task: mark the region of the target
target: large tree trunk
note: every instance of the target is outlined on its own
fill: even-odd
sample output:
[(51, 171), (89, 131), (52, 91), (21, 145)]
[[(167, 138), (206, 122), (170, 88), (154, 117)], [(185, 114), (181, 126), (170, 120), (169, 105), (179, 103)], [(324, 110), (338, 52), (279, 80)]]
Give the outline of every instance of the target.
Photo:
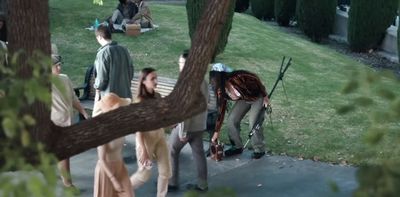
[[(58, 127), (51, 123), (48, 111), (42, 103), (36, 103), (28, 108), (39, 123), (32, 130), (34, 136), (45, 144), (48, 150), (53, 153), (60, 159), (66, 158), (103, 144), (113, 139), (138, 131), (146, 131), (174, 124), (205, 110), (206, 106), (205, 100), (200, 91), (200, 84), (203, 79), (215, 48), (223, 24), (231, 1), (210, 0), (208, 7), (200, 22), (193, 40), (187, 63), (179, 78), (175, 88), (170, 95), (162, 99), (154, 101), (147, 101), (121, 108), (69, 127)], [(26, 60), (32, 57), (36, 57), (32, 51), (37, 50), (43, 51), (48, 57), (50, 53), (50, 39), (48, 29), (48, 1), (34, 0), (29, 1), (23, 0), (9, 0), (9, 7), (14, 20), (10, 26), (10, 48), (13, 53), (22, 48), (26, 51), (24, 55), (19, 57), (20, 75), (26, 77), (31, 75), (32, 66)], [(50, 75), (48, 69), (44, 75)]]
[[(29, 61), (33, 59), (42, 59), (50, 54), (50, 37), (49, 28), (48, 5), (48, 1), (38, 0), (9, 0), (7, 1), (9, 12), (8, 18), (14, 20), (8, 20), (8, 50), (11, 55), (18, 55), (17, 61), (13, 66), (17, 66), (17, 75), (19, 78), (26, 79), (31, 78), (33, 69), (39, 61)], [(24, 107), (20, 113), (23, 114), (29, 114), (36, 118), (37, 126), (29, 128), (31, 135), (40, 140), (49, 138), (50, 130), (50, 114), (49, 107), (45, 104), (37, 101), (32, 104)], [(49, 79), (50, 73), (48, 68), (41, 73), (43, 79)], [(45, 85), (50, 91), (50, 81), (46, 81)]]
[[(187, 0), (186, 7), (188, 21), (189, 35), (193, 45), (194, 43), (194, 37), (198, 23), (200, 20), (206, 9), (209, 2), (209, 0)], [(227, 44), (230, 31), (232, 26), (232, 22), (234, 14), (236, 0), (227, 0), (231, 1), (229, 9), (223, 14), (226, 14), (225, 18), (226, 18), (223, 22), (223, 26), (218, 36), (219, 36), (218, 42), (216, 45), (216, 49), (212, 57), (212, 61), (214, 61), (217, 55), (222, 54)]]

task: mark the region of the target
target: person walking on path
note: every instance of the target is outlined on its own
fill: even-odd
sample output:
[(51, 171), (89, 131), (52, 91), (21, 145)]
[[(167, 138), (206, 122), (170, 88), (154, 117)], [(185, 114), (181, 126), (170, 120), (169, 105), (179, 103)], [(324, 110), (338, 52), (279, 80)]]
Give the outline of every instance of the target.
[[(249, 127), (251, 130), (255, 123), (258, 115), (264, 106), (266, 107), (270, 103), (266, 89), (257, 75), (253, 73), (243, 70), (238, 70), (230, 73), (212, 71), (211, 74), (213, 74), (212, 79), (216, 96), (217, 96), (218, 110), (218, 116), (215, 129), (215, 132), (212, 138), (212, 142), (216, 142), (219, 136), (219, 134), (224, 118), (227, 103), (227, 99), (235, 101), (235, 103), (228, 117), (228, 130), (229, 138), (232, 143), (232, 147), (225, 151), (225, 156), (231, 156), (243, 153), (243, 144), (240, 135), (240, 122), (249, 111)], [(265, 153), (265, 143), (262, 126), (252, 137), (251, 141), (254, 151), (251, 157), (255, 159), (261, 158)]]
[[(134, 195), (127, 170), (123, 160), (122, 151), (125, 139), (124, 137), (120, 137), (109, 142), (103, 145), (97, 147), (98, 157), (98, 161), (96, 165), (94, 179), (94, 197), (131, 197)], [(110, 112), (108, 111), (114, 110), (122, 106), (126, 106), (131, 103), (131, 99), (123, 99), (119, 97), (113, 93), (107, 93), (99, 102), (99, 107), (103, 113)]]
[[(159, 176), (158, 174), (157, 187), (157, 197), (165, 197), (168, 191), (168, 180), (171, 176), (171, 168), (168, 147), (165, 137), (165, 132), (163, 128), (144, 132), (136, 131), (136, 154), (138, 166), (137, 170), (130, 178), (133, 189), (135, 190), (149, 180), (151, 173), (152, 161), (157, 161)], [(141, 102), (145, 100), (160, 99), (161, 95), (154, 90), (157, 86), (157, 74), (154, 68), (143, 68), (138, 81), (138, 88), (136, 102)]]
[(104, 25), (100, 25), (95, 31), (95, 35), (98, 42), (101, 46), (98, 50), (94, 64), (95, 68), (96, 75), (94, 85), (96, 92), (93, 110), (93, 117), (94, 117), (102, 113), (97, 103), (104, 96), (108, 93), (114, 93), (121, 98), (132, 98), (131, 87), (131, 80), (133, 79), (134, 71), (133, 63), (128, 50), (124, 47), (119, 45), (114, 41), (112, 41), (112, 37), (111, 32), (108, 27)]
[[(175, 191), (178, 189), (179, 179), (179, 156), (182, 149), (188, 142), (191, 147), (197, 171), (197, 184), (187, 184), (187, 189), (202, 191), (208, 191), (207, 176), (207, 164), (203, 146), (203, 134), (206, 129), (207, 117), (207, 109), (205, 111), (188, 119), (181, 123), (172, 130), (170, 137), (170, 147), (172, 171), (172, 176), (169, 182), (168, 191)], [(188, 54), (186, 49), (179, 58), (179, 66), (180, 72), (184, 68)], [(201, 91), (205, 98), (208, 99), (208, 90), (207, 83), (203, 80), (201, 87)]]
[[(51, 56), (52, 62), (52, 73), (53, 77), (60, 82), (58, 87), (52, 83), (52, 96), (51, 115), (51, 119), (56, 125), (64, 127), (72, 125), (73, 115), (73, 109), (77, 110), (87, 119), (90, 117), (81, 105), (79, 100), (75, 94), (73, 88), (72, 83), (68, 76), (64, 74), (61, 74), (61, 70), (62, 66), (61, 56), (54, 54)], [(69, 158), (63, 160), (58, 163), (58, 168), (61, 174), (62, 181), (65, 187), (70, 187), (74, 188), (71, 177), (70, 168), (70, 162)]]

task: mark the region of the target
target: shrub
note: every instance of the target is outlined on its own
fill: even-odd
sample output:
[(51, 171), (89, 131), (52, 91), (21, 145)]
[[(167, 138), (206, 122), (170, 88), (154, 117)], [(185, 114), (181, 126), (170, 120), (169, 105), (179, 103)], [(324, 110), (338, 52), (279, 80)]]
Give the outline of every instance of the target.
[[(207, 0), (187, 0), (186, 6), (188, 22), (189, 30), (189, 35), (192, 41), (196, 28), (197, 24), (201, 16), (206, 5)], [(233, 2), (227, 14), (227, 18), (223, 28), (221, 31), (219, 41), (216, 48), (215, 52), (213, 56), (213, 60), (214, 60), (216, 56), (224, 51), (225, 47), (228, 42), (228, 38), (232, 25), (232, 23), (234, 12), (235, 3)]]
[(338, 0), (338, 4), (336, 5), (350, 5), (350, 0)]
[(236, 0), (235, 11), (236, 12), (242, 13), (242, 12), (246, 11), (249, 7), (249, 0)]
[(259, 19), (262, 20), (269, 20), (273, 18), (274, 16), (274, 0), (250, 0), (251, 8), (251, 10), (254, 16)]
[(336, 0), (297, 0), (296, 16), (300, 29), (309, 37), (310, 37), (312, 41), (319, 42), (330, 34), (333, 28), (334, 21), (336, 10), (336, 4), (337, 4)]
[(371, 49), (377, 48), (381, 42), (385, 34), (386, 30), (391, 24), (396, 16), (397, 6), (398, 0), (382, 0), (378, 1), (374, 0), (352, 0), (351, 4), (351, 8), (349, 12), (348, 35), (348, 41), (350, 45), (351, 50), (359, 52), (365, 52)]
[(281, 26), (288, 26), (291, 18), (295, 15), (296, 5), (296, 0), (275, 0), (274, 5), (274, 9), (275, 19), (277, 23)]

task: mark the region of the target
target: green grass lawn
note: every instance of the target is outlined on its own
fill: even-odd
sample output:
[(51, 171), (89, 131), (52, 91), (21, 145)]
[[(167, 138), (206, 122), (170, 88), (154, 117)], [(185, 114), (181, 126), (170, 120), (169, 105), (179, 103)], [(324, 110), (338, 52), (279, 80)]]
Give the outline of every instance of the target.
[[(355, 94), (348, 96), (342, 95), (340, 91), (353, 75), (353, 71), (368, 70), (367, 66), (322, 45), (318, 45), (298, 36), (282, 32), (277, 27), (269, 26), (253, 17), (248, 15), (235, 13), (233, 26), (225, 52), (216, 59), (236, 69), (245, 69), (256, 73), (263, 79), (267, 88), (271, 88), (276, 79), (282, 56), (289, 56), (293, 58), (292, 65), (287, 72), (284, 79), (288, 97), (288, 101), (280, 84), (272, 97), (273, 112), (272, 117), (273, 128), (269, 122), (264, 130), (268, 149), (275, 154), (285, 154), (297, 157), (312, 158), (316, 157), (323, 161), (340, 162), (345, 161), (355, 164), (376, 162), (395, 157), (399, 159), (400, 151), (397, 145), (399, 141), (397, 133), (400, 129), (400, 124), (392, 124), (382, 143), (372, 149), (380, 154), (368, 157), (370, 149), (364, 142), (365, 135), (370, 124), (369, 119), (373, 109), (356, 110), (353, 114), (341, 115), (336, 114), (336, 107), (347, 103), (350, 98), (355, 98), (361, 94)], [(116, 5), (116, 1), (105, 1), (103, 6), (96, 6), (89, 0), (70, 0), (66, 1), (50, 0), (51, 37), (53, 43), (57, 44), (60, 53), (64, 58), (64, 72), (70, 76), (76, 86), (82, 83), (87, 65), (92, 64), (99, 46), (95, 39), (93, 32), (83, 29), (93, 23), (96, 18), (103, 19), (111, 14)], [(135, 64), (135, 71), (148, 66), (155, 67), (162, 76), (177, 78), (178, 72), (178, 56), (183, 49), (190, 48), (185, 7), (178, 5), (171, 5), (151, 4), (154, 20), (156, 24), (160, 26), (158, 30), (146, 33), (138, 37), (128, 37), (122, 34), (113, 34), (113, 38), (121, 44), (129, 48)], [(385, 77), (383, 81), (384, 86), (399, 95), (399, 84)], [(242, 124), (243, 129), (242, 134), (245, 140), (248, 130), (248, 126), (245, 119)], [(382, 100), (378, 105), (382, 109), (387, 106), (387, 102)]]

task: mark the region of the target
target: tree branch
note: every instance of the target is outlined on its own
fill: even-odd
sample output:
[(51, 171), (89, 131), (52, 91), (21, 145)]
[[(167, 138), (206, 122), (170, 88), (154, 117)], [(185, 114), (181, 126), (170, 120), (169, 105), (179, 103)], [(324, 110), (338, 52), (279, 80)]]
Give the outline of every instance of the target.
[(200, 85), (203, 80), (217, 43), (220, 32), (224, 23), (229, 6), (233, 2), (229, 0), (225, 1), (210, 0), (208, 7), (198, 25), (193, 42), (186, 64), (179, 77), (176, 86), (169, 96), (161, 99), (134, 104), (124, 107), (118, 109), (72, 126), (63, 128), (53, 125), (51, 130), (53, 139), (45, 140), (48, 150), (56, 155), (60, 160), (80, 153), (91, 148), (96, 147), (116, 138), (138, 131), (146, 131), (168, 126), (182, 121), (205, 110), (206, 106), (205, 99), (200, 92)]

